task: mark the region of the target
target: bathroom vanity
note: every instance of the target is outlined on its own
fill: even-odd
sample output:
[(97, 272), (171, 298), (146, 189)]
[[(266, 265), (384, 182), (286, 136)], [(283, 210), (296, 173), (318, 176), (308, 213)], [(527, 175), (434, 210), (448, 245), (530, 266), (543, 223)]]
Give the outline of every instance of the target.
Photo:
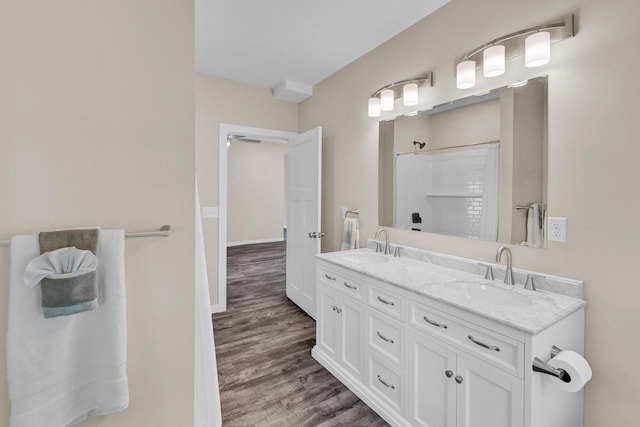
[[(507, 286), (498, 281), (483, 280), (484, 268), (475, 261), (403, 247), (404, 257), (397, 258), (377, 253), (370, 249), (328, 253), (317, 256), (317, 342), (311, 354), (319, 362), (393, 426), (470, 427), (578, 427), (583, 425), (583, 391), (572, 393), (560, 390), (556, 377), (533, 371), (532, 366), (535, 356), (545, 362), (549, 360), (552, 346), (584, 354), (584, 302), (582, 298), (582, 282), (549, 276), (537, 276), (538, 291), (523, 290), (522, 285)], [(515, 269), (516, 283), (524, 283), (525, 272)]]

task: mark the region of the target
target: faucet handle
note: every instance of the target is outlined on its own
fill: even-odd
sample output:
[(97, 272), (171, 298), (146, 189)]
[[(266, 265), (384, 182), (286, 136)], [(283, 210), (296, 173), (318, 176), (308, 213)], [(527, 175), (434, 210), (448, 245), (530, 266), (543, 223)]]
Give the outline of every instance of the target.
[(495, 279), (492, 266), (491, 265), (481, 264), (480, 265), (487, 268), (484, 279), (489, 280), (495, 280)]
[(524, 289), (535, 291), (537, 290), (535, 285), (534, 278), (539, 276), (532, 274), (527, 274), (526, 283), (525, 281)]
[(400, 258), (400, 247), (396, 247), (394, 253), (394, 257)]

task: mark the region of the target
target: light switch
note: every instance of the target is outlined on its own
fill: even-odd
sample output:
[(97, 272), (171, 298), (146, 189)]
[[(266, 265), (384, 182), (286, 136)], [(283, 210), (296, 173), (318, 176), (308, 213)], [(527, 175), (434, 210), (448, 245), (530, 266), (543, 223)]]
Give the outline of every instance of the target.
[(202, 210), (202, 215), (203, 219), (210, 218), (218, 218), (219, 214), (218, 209), (218, 207), (203, 207)]

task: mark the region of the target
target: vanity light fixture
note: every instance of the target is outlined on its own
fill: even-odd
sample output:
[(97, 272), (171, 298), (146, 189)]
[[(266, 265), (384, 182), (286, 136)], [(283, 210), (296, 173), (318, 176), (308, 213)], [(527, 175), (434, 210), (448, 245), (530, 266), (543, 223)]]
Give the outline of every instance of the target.
[(549, 31), (542, 31), (530, 35), (525, 40), (525, 67), (536, 67), (544, 65), (550, 62), (550, 48), (551, 40)]
[(418, 105), (418, 87), (417, 83), (411, 82), (413, 83), (408, 83), (403, 86), (403, 106), (414, 106)]
[(383, 87), (374, 92), (368, 101), (368, 117), (380, 117), (382, 112), (391, 111), (395, 109), (395, 98), (402, 97), (402, 105), (406, 107), (415, 106), (419, 104), (419, 91), (421, 86), (432, 87), (432, 73), (428, 72), (425, 76), (396, 82)]
[(571, 37), (575, 35), (574, 15), (567, 15), (563, 19), (550, 23), (511, 33), (488, 42), (466, 54), (458, 63), (456, 69), (456, 85), (458, 89), (468, 89), (475, 86), (476, 72), (476, 67), (481, 65), (484, 77), (494, 77), (504, 74), (506, 59), (524, 54), (526, 67), (539, 67), (550, 62), (550, 44)]
[(371, 117), (380, 117), (381, 113), (381, 105), (380, 98), (376, 97), (373, 97), (368, 100), (368, 116)]
[(394, 109), (395, 95), (393, 90), (389, 89), (381, 90), (380, 97), (381, 111), (390, 111)]
[(495, 45), (488, 48), (483, 51), (483, 75), (486, 77), (495, 77), (504, 74), (506, 66), (505, 50), (505, 46), (501, 45)]
[(476, 62), (472, 60), (465, 60), (467, 61), (460, 62), (457, 66), (457, 87), (460, 89), (466, 89), (471, 88), (475, 86), (476, 78)]

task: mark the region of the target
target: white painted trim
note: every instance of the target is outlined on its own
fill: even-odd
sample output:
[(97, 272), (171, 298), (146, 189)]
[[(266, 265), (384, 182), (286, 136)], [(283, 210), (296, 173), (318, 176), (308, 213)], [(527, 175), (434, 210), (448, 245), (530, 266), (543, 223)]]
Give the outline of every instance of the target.
[(226, 311), (226, 308), (222, 308), (224, 307), (220, 304), (214, 304), (210, 306), (210, 310), (211, 314), (218, 313)]
[(253, 240), (245, 241), (229, 242), (227, 243), (227, 247), (246, 245), (250, 244), (271, 243), (276, 242), (280, 242), (284, 241), (284, 237), (281, 237), (277, 238), (270, 238)]
[(219, 199), (218, 206), (219, 210), (218, 229), (218, 275), (217, 298), (219, 311), (226, 311), (227, 293), (227, 192), (227, 136), (230, 134), (241, 134), (249, 137), (266, 138), (273, 140), (289, 141), (293, 136), (297, 136), (297, 133), (285, 131), (259, 128), (236, 125), (224, 123), (220, 123), (219, 130), (219, 140), (218, 189)]

